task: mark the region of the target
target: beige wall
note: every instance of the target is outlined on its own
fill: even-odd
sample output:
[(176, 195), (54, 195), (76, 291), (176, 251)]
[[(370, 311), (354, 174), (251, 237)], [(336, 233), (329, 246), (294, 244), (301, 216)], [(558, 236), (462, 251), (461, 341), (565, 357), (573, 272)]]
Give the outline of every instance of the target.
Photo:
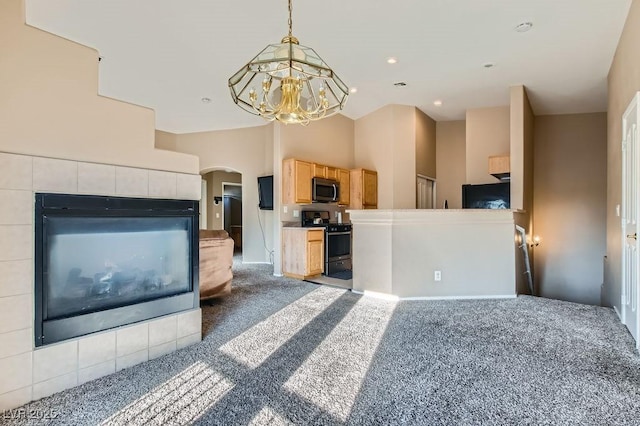
[(354, 121), (339, 114), (319, 121), (311, 122), (308, 126), (292, 125), (280, 125), (280, 145), (281, 159), (290, 158), (296, 158), (348, 169), (354, 167)]
[(23, 0), (0, 1), (0, 139), (0, 151), (98, 163), (190, 173), (198, 173), (198, 161), (196, 157), (154, 149), (155, 114), (152, 110), (98, 95), (98, 55), (95, 50), (29, 26), (25, 25)]
[(510, 156), (511, 208), (524, 210), (530, 217), (533, 210), (533, 164), (534, 128), (535, 118), (524, 86), (516, 86), (511, 88), (510, 119)]
[(437, 196), (436, 208), (442, 208), (446, 199), (450, 209), (458, 209), (462, 208), (462, 197), (461, 187), (466, 181), (466, 121), (449, 121), (447, 122), (437, 122), (436, 131), (436, 157), (437, 177), (436, 198)]
[(257, 210), (258, 199), (257, 176), (273, 174), (273, 124), (258, 127), (230, 130), (182, 134), (176, 135), (176, 147), (178, 151), (198, 156), (200, 160), (200, 172), (205, 173), (212, 170), (229, 168), (242, 174), (243, 184), (243, 262), (266, 262), (270, 260), (269, 252), (265, 248), (258, 220), (258, 214), (265, 232), (266, 244), (270, 251), (274, 247), (273, 232), (274, 211)]
[(608, 103), (607, 146), (607, 260), (605, 267), (605, 281), (603, 291), (603, 304), (616, 307), (621, 310), (621, 226), (620, 219), (616, 214), (616, 206), (621, 203), (621, 145), (622, 135), (621, 126), (622, 116), (636, 91), (640, 90), (640, 56), (638, 52), (640, 48), (640, 4), (637, 0), (632, 3), (623, 32), (618, 45), (608, 77), (609, 99)]
[(599, 305), (603, 271), (603, 260), (606, 244), (606, 113), (542, 116), (536, 117), (535, 132), (535, 209), (534, 213), (535, 233), (542, 238), (542, 243), (533, 250), (536, 256), (534, 277), (541, 296), (583, 303)]
[[(514, 244), (514, 220), (512, 211), (502, 210), (362, 210), (351, 213), (354, 229), (353, 254), (354, 273), (353, 286), (355, 291), (370, 291), (391, 294), (401, 297), (515, 297), (516, 291)], [(436, 270), (441, 271), (441, 281), (436, 282), (433, 275)]]
[(385, 209), (401, 208), (406, 209), (416, 208), (416, 115), (414, 107), (398, 105), (389, 105), (355, 121), (355, 166), (376, 170), (378, 174), (378, 208)]
[(498, 179), (488, 174), (488, 156), (510, 154), (510, 108), (502, 107), (471, 109), (466, 112), (466, 183), (471, 184), (498, 183)]
[(433, 119), (416, 108), (415, 111), (415, 132), (416, 146), (415, 150), (416, 164), (416, 173), (436, 179), (437, 167), (436, 152), (436, 123)]

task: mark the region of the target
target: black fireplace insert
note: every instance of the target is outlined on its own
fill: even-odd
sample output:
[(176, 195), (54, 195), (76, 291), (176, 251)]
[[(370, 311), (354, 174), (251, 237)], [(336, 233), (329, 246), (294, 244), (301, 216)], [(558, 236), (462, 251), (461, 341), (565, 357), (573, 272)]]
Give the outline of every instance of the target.
[(36, 193), (35, 205), (35, 345), (40, 346), (100, 331), (199, 307), (198, 274), (198, 201), (146, 199)]

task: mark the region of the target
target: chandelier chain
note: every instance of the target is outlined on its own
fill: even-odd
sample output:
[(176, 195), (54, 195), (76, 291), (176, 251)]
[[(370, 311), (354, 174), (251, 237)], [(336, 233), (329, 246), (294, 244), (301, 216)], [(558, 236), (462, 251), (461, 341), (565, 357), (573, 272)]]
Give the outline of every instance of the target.
[(288, 20), (288, 25), (289, 31), (288, 36), (291, 37), (292, 37), (292, 0), (288, 0), (288, 11), (289, 15)]

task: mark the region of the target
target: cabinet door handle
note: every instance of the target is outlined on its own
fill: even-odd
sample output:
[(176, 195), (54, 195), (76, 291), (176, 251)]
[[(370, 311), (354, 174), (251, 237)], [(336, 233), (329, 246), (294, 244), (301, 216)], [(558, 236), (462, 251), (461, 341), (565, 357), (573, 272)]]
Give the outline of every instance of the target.
[(625, 237), (629, 238), (633, 238), (631, 239), (637, 240), (637, 233), (633, 233), (635, 234), (629, 234)]

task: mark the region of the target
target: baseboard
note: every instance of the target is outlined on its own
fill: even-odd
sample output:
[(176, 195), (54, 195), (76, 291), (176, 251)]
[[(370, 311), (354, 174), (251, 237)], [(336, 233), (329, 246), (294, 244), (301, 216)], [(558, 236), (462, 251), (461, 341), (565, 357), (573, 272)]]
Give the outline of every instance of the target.
[(613, 308), (617, 315), (621, 323), (622, 322), (623, 322), (621, 313), (620, 313), (618, 309), (614, 304)]
[(352, 290), (353, 293), (384, 300), (397, 301), (414, 301), (423, 300), (427, 301), (434, 300), (470, 300), (493, 299), (515, 299), (518, 295), (485, 295), (463, 296), (433, 296), (411, 297), (401, 297), (385, 293), (369, 291), (365, 290), (364, 292), (356, 290)]
[(496, 299), (513, 299), (517, 298), (517, 295), (483, 295), (461, 296), (435, 296), (413, 297), (401, 297), (400, 300), (473, 300)]

